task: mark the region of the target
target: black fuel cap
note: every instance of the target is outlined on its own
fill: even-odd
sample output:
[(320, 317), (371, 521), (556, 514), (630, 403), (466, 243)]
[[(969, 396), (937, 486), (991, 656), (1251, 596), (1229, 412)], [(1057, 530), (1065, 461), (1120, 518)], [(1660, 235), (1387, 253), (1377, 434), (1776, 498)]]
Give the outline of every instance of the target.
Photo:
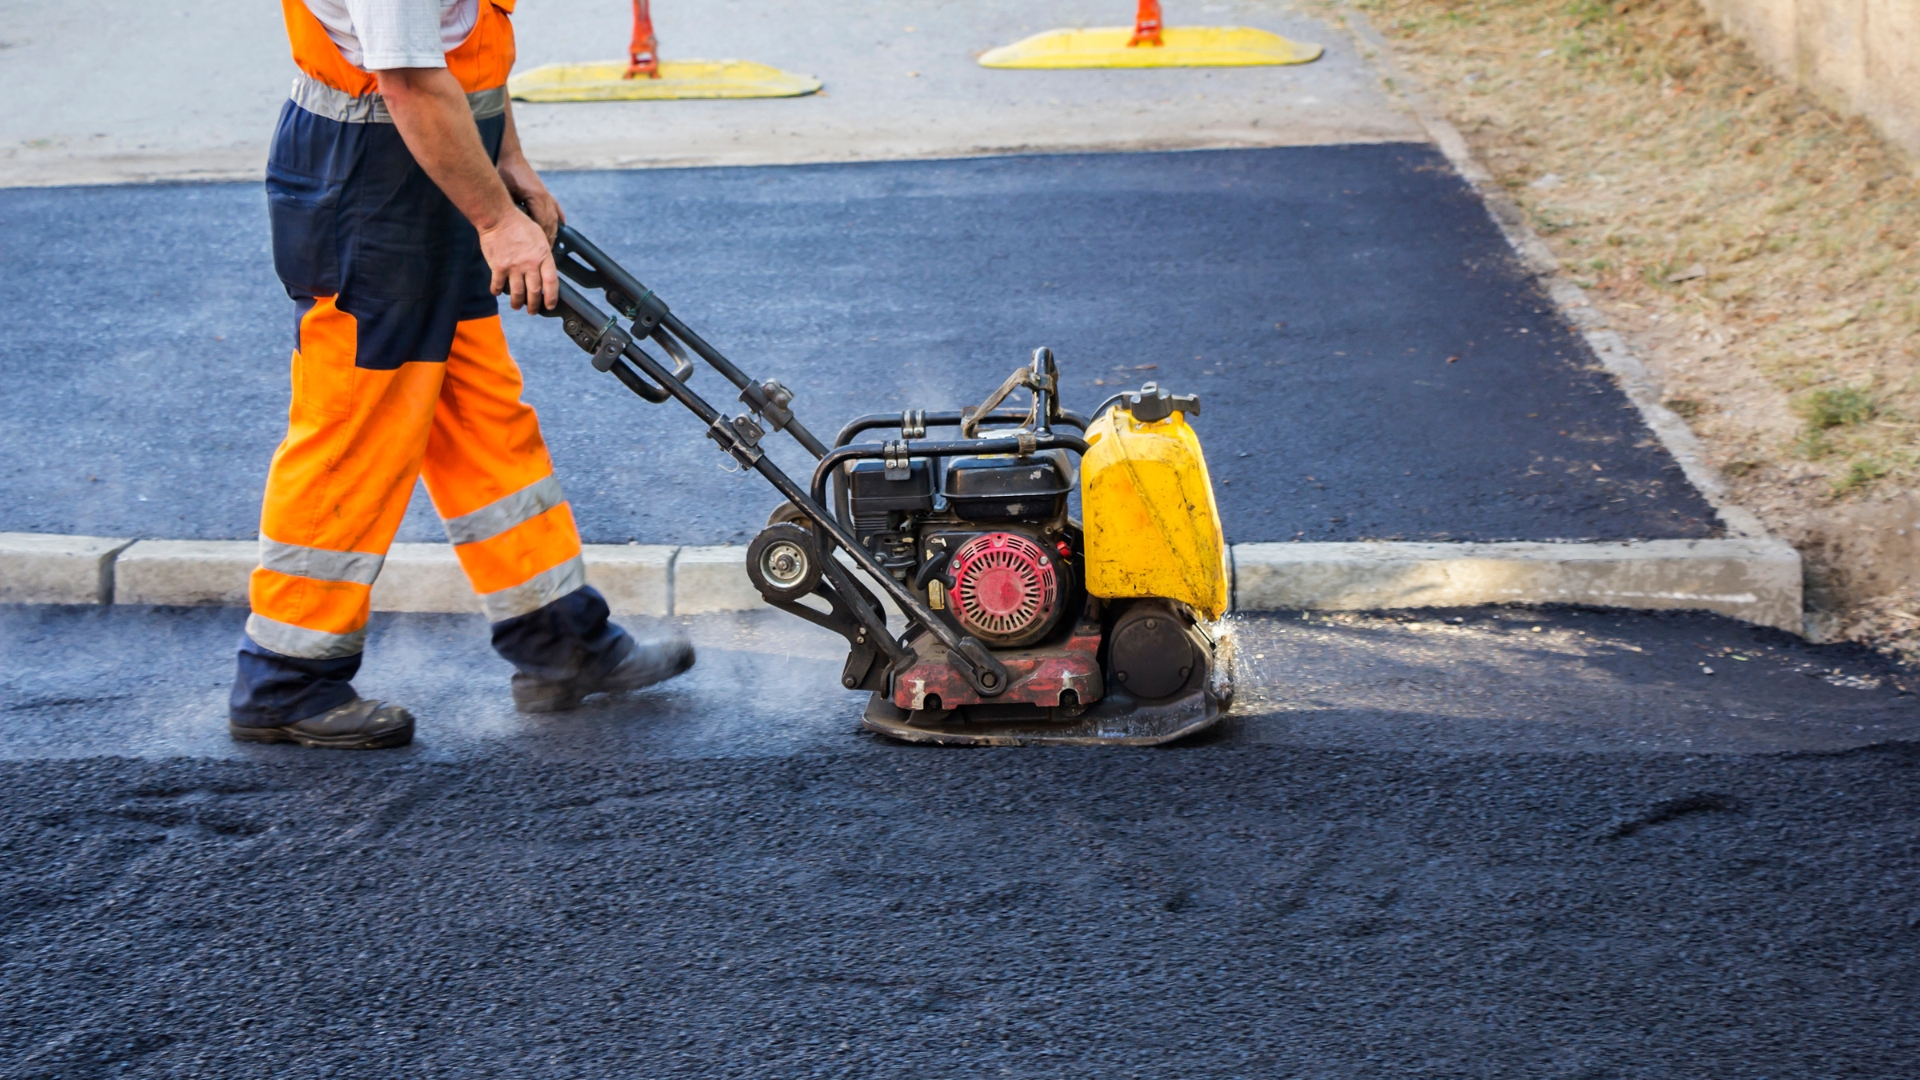
[(1139, 392), (1127, 395), (1125, 400), (1128, 410), (1136, 421), (1147, 423), (1165, 419), (1175, 411), (1180, 411), (1190, 416), (1200, 415), (1201, 407), (1198, 395), (1172, 395), (1154, 381), (1144, 384)]

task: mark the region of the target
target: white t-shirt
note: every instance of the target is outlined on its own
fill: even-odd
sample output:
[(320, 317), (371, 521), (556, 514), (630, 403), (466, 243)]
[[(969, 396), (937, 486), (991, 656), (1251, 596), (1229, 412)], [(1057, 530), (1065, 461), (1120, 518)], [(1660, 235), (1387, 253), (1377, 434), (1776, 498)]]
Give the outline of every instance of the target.
[(302, 0), (350, 64), (369, 72), (401, 68), (445, 68), (445, 53), (458, 47), (471, 33), (477, 21), (479, 0)]

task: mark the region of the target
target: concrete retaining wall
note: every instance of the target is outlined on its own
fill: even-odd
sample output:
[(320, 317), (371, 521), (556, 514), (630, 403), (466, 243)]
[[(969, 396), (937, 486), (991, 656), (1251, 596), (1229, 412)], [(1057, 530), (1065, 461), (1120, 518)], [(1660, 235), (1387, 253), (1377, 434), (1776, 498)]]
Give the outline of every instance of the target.
[(1909, 151), (1920, 158), (1920, 0), (1701, 0), (1703, 9), (1746, 43), (1775, 71), (1814, 92), (1839, 111), (1864, 117)]

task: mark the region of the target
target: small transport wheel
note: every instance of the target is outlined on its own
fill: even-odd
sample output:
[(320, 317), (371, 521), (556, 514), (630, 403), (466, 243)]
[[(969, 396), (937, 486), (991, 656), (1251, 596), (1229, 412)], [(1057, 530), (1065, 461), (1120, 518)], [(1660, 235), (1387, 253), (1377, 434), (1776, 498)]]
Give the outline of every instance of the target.
[(821, 557), (812, 532), (796, 524), (779, 523), (768, 526), (754, 538), (747, 551), (747, 570), (750, 580), (761, 594), (771, 600), (793, 601), (812, 592), (821, 579)]

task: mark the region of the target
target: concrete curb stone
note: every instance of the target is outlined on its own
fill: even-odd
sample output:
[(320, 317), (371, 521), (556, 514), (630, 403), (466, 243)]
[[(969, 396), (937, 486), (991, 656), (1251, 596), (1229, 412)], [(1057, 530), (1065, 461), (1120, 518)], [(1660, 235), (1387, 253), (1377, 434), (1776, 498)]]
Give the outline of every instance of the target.
[(119, 554), (114, 573), (113, 603), (190, 606), (247, 606), (248, 577), (259, 561), (258, 541), (140, 540)]
[[(1653, 610), (1696, 609), (1795, 632), (1800, 629), (1801, 563), (1794, 548), (1775, 538), (1597, 543), (1252, 543), (1230, 547), (1235, 611), (1372, 609), (1517, 603), (1566, 603)], [(259, 557), (255, 541), (140, 541), (30, 534), (0, 534), (0, 601), (15, 603), (91, 603), (246, 606), (248, 577)], [(744, 546), (588, 545), (583, 550), (589, 582), (602, 591), (616, 615), (687, 615), (759, 610), (764, 603), (744, 572)], [(473, 613), (481, 610), (450, 547), (438, 544), (395, 544), (373, 593), (373, 609), (384, 611)]]
[(667, 616), (673, 613), (673, 568), (676, 556), (682, 549), (673, 545), (587, 545), (583, 547), (588, 583), (603, 593), (615, 615)]
[(371, 595), (371, 608), (377, 611), (410, 612), (482, 612), (482, 603), (470, 586), (454, 551), (449, 545), (432, 543), (394, 543), (390, 548)]
[(47, 604), (104, 604), (113, 602), (116, 557), (134, 541), (130, 539), (22, 533), (0, 533), (0, 602)]
[[(100, 599), (30, 599), (24, 583), (53, 572), (63, 555), (61, 542), (90, 541), (94, 538), (0, 534), (0, 596), (11, 602), (71, 602), (198, 606), (247, 606), (248, 577), (259, 561), (257, 541), (97, 541), (101, 544), (117, 544), (118, 559), (108, 561), (110, 586)], [(482, 609), (451, 547), (442, 544), (396, 543), (391, 547), (371, 599), (373, 611), (479, 613)], [(671, 613), (671, 566), (676, 547), (660, 545), (587, 545), (583, 549), (588, 581), (603, 592), (615, 614), (662, 616)], [(78, 594), (75, 586), (67, 586), (60, 595)]]
[(672, 587), (672, 615), (684, 615), (751, 610), (764, 606), (764, 602), (745, 573), (745, 546), (730, 546), (681, 547), (674, 561)]

